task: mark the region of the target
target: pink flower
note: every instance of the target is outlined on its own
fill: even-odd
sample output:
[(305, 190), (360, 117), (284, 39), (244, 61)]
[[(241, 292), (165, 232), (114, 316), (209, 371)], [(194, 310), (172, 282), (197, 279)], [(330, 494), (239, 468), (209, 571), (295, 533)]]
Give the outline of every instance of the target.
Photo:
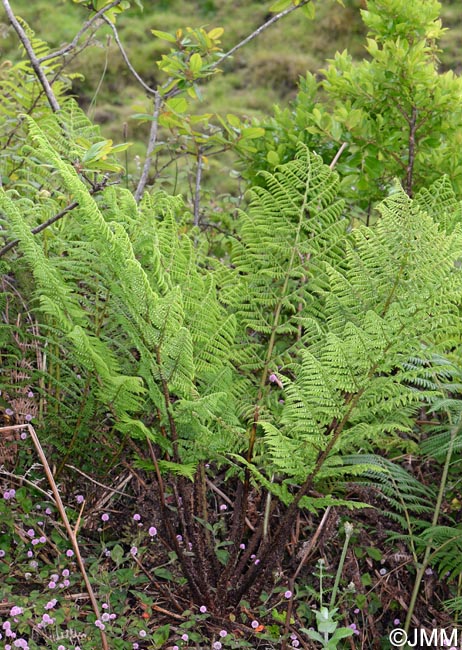
[(103, 513), (101, 517), (101, 519), (103, 522), (107, 522), (109, 519), (109, 514), (105, 513)]
[(275, 373), (273, 373), (269, 375), (269, 378), (268, 378), (271, 383), (276, 383), (281, 389), (283, 388), (283, 384)]
[(157, 534), (157, 529), (153, 526), (151, 526), (148, 531), (149, 535), (152, 537), (156, 536)]
[(289, 590), (288, 590), (284, 593), (284, 597), (287, 599), (290, 599), (292, 596), (293, 595), (291, 591)]

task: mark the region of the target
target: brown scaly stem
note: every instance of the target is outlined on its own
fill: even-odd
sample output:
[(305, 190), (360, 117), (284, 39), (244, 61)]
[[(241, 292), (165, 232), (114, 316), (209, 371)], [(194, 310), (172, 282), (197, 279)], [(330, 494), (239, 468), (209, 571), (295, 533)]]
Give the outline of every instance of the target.
[[(240, 587), (236, 592), (234, 603), (236, 606), (242, 597), (250, 588), (262, 571), (268, 571), (271, 564), (271, 560), (281, 552), (285, 541), (290, 534), (290, 530), (298, 509), (301, 499), (313, 489), (314, 481), (341, 435), (353, 412), (368, 386), (369, 382), (377, 370), (380, 361), (376, 361), (370, 369), (362, 387), (356, 393), (347, 395), (345, 404), (346, 410), (341, 420), (333, 420), (331, 424), (327, 429), (331, 432), (331, 437), (324, 450), (320, 451), (314, 466), (309, 475), (301, 487), (279, 523), (272, 538), (263, 544), (259, 553), (260, 564), (250, 566), (244, 577)], [(382, 351), (381, 358), (385, 356), (392, 345), (390, 341)], [(397, 289), (394, 285), (392, 292)], [(391, 301), (387, 301), (388, 307)]]

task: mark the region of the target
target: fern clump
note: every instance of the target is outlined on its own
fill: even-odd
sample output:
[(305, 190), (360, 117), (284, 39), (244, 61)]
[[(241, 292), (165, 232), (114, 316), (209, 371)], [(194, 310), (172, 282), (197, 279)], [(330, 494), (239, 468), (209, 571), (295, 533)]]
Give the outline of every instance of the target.
[[(162, 494), (168, 484), (176, 504), (169, 508), (162, 496), (159, 503), (165, 538), (176, 553), (194, 599), (214, 609), (234, 606), (270, 572), (276, 556), (282, 553), (298, 507), (317, 510), (331, 504), (361, 505), (342, 497), (343, 482), (377, 466), (371, 451), (392, 447), (410, 450), (416, 413), (445, 392), (438, 382), (429, 382), (428, 373), (443, 374), (445, 356), (458, 338), (462, 281), (458, 263), (462, 241), (457, 209), (447, 196), (452, 215), (446, 219), (431, 202), (433, 190), (412, 200), (399, 187), (380, 207), (381, 217), (375, 227), (348, 231), (343, 203), (337, 199), (338, 176), (302, 144), (295, 159), (266, 176), (266, 187), (253, 190), (248, 212), (241, 212), (230, 258), (219, 262), (204, 255), (182, 224), (182, 201), (162, 194), (147, 195), (138, 206), (129, 191), (114, 187), (102, 189), (99, 197), (92, 196), (79, 174), (33, 120), (27, 120), (37, 160), (45, 161), (76, 205), (71, 218), (45, 236), (32, 234), (24, 214), (24, 199), (2, 189), (0, 199), (10, 236), (20, 240), (20, 249), (34, 277), (35, 313), (54, 350), (57, 373), (48, 372), (46, 385), (70, 399), (80, 392), (77, 411), (67, 410), (71, 449), (90, 421), (90, 411), (110, 413), (113, 439), (130, 437), (146, 441), (146, 456), (139, 450), (138, 465), (155, 473)], [(208, 524), (206, 463), (230, 467), (228, 488), (235, 503), (232, 515), (221, 532), (227, 551), (211, 536)], [(268, 503), (252, 532), (246, 528), (253, 483)], [(250, 554), (258, 552), (259, 564), (251, 562)], [(213, 594), (227, 594), (218, 604)], [(80, 385), (72, 378), (78, 368)]]

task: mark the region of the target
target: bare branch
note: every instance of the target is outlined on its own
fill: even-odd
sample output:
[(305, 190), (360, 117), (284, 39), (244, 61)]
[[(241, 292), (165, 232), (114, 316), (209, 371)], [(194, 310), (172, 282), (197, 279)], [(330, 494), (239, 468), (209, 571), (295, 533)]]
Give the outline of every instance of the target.
[(100, 18), (109, 10), (118, 5), (123, 0), (113, 0), (113, 2), (99, 10), (94, 16), (86, 22), (84, 24), (71, 42), (55, 52), (47, 55), (38, 59), (39, 64), (48, 60), (57, 58), (66, 54), (76, 48), (79, 40), (84, 33)]
[(294, 5), (276, 14), (262, 25), (223, 55), (218, 60), (211, 68), (215, 68), (225, 60), (233, 55), (237, 51), (260, 35), (264, 31), (273, 24), (294, 11), (310, 3), (312, 0), (302, 0), (298, 5)]
[(18, 36), (26, 51), (34, 71), (39, 81), (42, 86), (47, 98), (53, 112), (59, 112), (60, 108), (59, 104), (48, 80), (33, 49), (32, 45), (23, 28), (15, 17), (8, 0), (2, 0), (8, 19), (18, 35)]
[[(37, 234), (45, 229), (63, 217), (78, 206), (78, 201), (74, 201), (61, 210), (61, 211), (30, 231), (33, 234)], [(16, 246), (20, 241), (18, 238), (6, 244), (3, 248), (0, 249), (0, 258), (10, 250)], [(107, 184), (107, 177), (102, 182), (89, 189), (89, 193), (92, 195), (102, 190)]]
[(202, 151), (200, 147), (197, 156), (197, 163), (195, 184), (194, 203), (194, 226), (199, 226), (200, 216), (200, 191), (201, 187), (202, 165)]
[(126, 65), (131, 73), (138, 82), (148, 93), (157, 97), (158, 91), (154, 89), (147, 85), (137, 72), (131, 63), (120, 40), (117, 29), (113, 23), (105, 16), (102, 16), (103, 20), (106, 22), (113, 32), (115, 40), (123, 58)]
[(157, 141), (158, 127), (158, 121), (162, 100), (161, 94), (157, 92), (154, 101), (154, 109), (152, 119), (152, 123), (145, 161), (140, 179), (134, 195), (136, 201), (139, 202), (147, 182), (152, 161), (152, 154)]
[(330, 170), (334, 169), (334, 168), (340, 157), (343, 152), (348, 145), (346, 142), (343, 142), (329, 166)]

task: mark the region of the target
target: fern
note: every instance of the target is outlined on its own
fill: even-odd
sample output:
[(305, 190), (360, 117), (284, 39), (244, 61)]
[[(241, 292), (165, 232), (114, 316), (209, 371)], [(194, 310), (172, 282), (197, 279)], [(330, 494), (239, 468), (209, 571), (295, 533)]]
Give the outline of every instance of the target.
[[(44, 213), (25, 196), (2, 190), (0, 201), (11, 236), (18, 237), (25, 264), (33, 271), (35, 312), (50, 340), (50, 367), (43, 370), (43, 384), (51, 387), (50, 408), (56, 408), (62, 395), (69, 443), (75, 446), (81, 423), (85, 434), (91, 422), (91, 411), (111, 414), (111, 435), (149, 440), (155, 460), (138, 457), (137, 464), (173, 481), (185, 541), (196, 543), (218, 562), (202, 525), (202, 499), (206, 490), (204, 462), (227, 463), (236, 479), (239, 504), (232, 523), (233, 548), (224, 572), (218, 572), (213, 587), (236, 576), (228, 601), (235, 604), (254, 582), (259, 568), (239, 557), (251, 479), (280, 504), (272, 538), (263, 535), (264, 525), (257, 526), (250, 547), (258, 551), (265, 571), (269, 571), (274, 553), (282, 550), (298, 506), (316, 511), (329, 505), (364, 506), (343, 496), (345, 484), (375, 470), (384, 494), (411, 536), (414, 524), (409, 518), (426, 514), (428, 494), (407, 475), (373, 455), (377, 448), (416, 448), (412, 440), (417, 411), (447, 396), (452, 379), (446, 357), (460, 330), (461, 275), (457, 265), (462, 242), (459, 224), (444, 228), (399, 188), (381, 206), (382, 216), (375, 227), (347, 232), (342, 203), (337, 200), (338, 176), (302, 145), (296, 159), (265, 178), (267, 189), (255, 189), (248, 214), (241, 212), (229, 266), (206, 258), (181, 225), (181, 201), (162, 194), (147, 195), (139, 206), (128, 191), (112, 186), (93, 197), (73, 164), (61, 154), (60, 128), (50, 129), (51, 141), (36, 122), (27, 119), (36, 161), (46, 161), (58, 189), (78, 204), (69, 220), (39, 236), (31, 235), (28, 212), (39, 220)], [(185, 557), (176, 542), (174, 512), (164, 509), (163, 517), (195, 599), (205, 599), (208, 587), (202, 585), (203, 556)], [(398, 476), (401, 495), (397, 496), (392, 478)], [(80, 392), (82, 396), (75, 407), (69, 403)]]

